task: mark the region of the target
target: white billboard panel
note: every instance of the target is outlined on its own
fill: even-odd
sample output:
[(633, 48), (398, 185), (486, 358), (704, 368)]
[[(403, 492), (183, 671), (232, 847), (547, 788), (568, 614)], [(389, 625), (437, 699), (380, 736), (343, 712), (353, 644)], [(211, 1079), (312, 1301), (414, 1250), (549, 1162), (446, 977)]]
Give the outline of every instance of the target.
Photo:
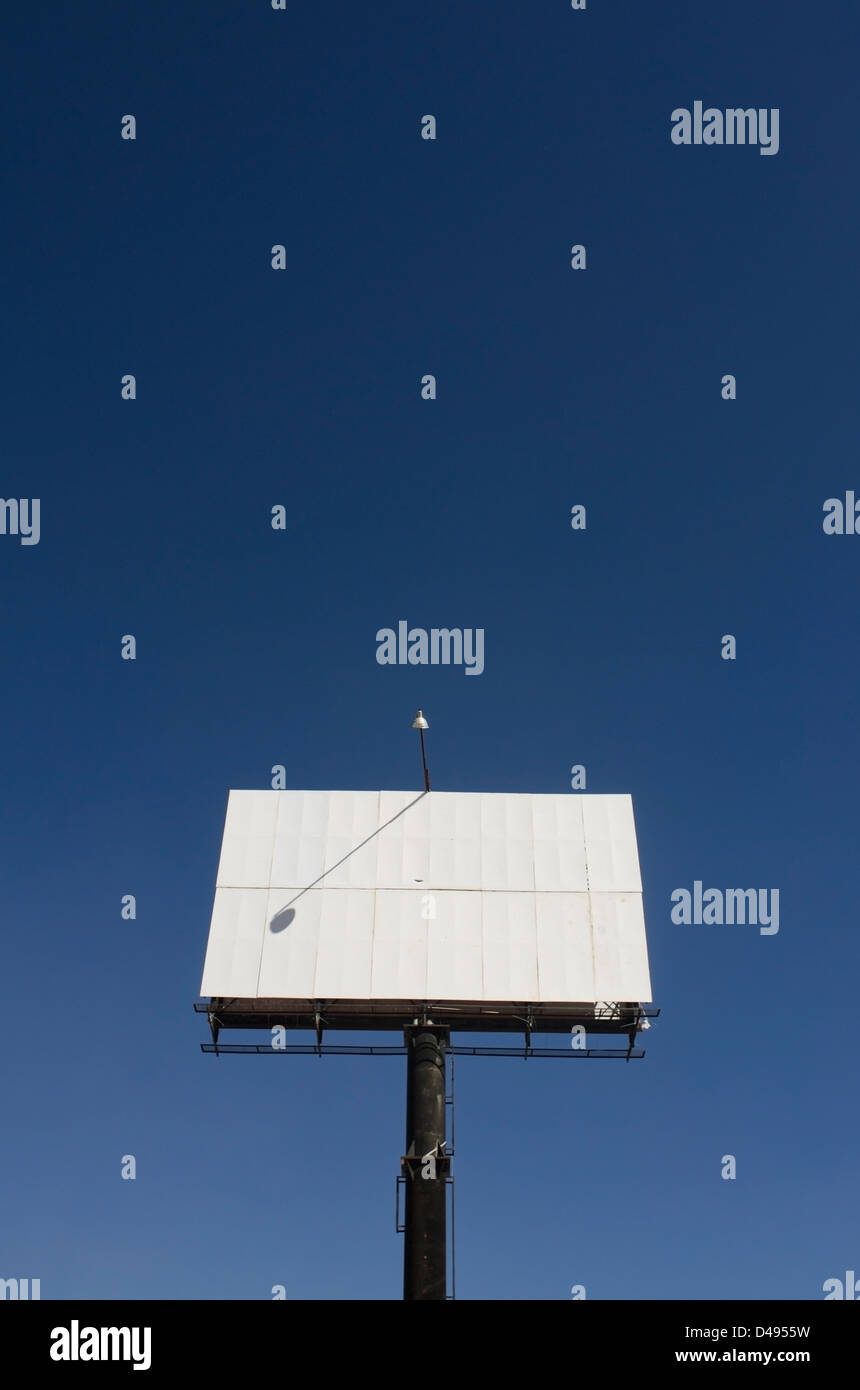
[(632, 801), (628, 795), (281, 791), (231, 791), (229, 799), (201, 995), (212, 998), (302, 1000), (595, 1003), (599, 1001), (652, 1001)]

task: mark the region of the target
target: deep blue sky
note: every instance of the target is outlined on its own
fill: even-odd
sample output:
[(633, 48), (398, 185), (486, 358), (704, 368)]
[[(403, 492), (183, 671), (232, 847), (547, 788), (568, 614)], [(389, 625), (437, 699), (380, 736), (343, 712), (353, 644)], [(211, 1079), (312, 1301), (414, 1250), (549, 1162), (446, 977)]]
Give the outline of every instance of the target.
[[(726, 0), (720, 5), (604, 1), (478, 4), (239, 3), (107, 5), (10, 11), (2, 291), (5, 331), (2, 497), (41, 498), (41, 543), (0, 536), (3, 676), (3, 1052), (0, 1277), (40, 1277), (43, 1297), (266, 1299), (279, 1282), (293, 1299), (399, 1298), (402, 1263), (392, 1201), (403, 1137), (403, 1060), (203, 1057), (206, 1026), (194, 1015), (228, 788), (266, 786), (277, 762), (294, 788), (420, 787), (412, 713), (427, 711), (436, 788), (564, 792), (572, 763), (586, 764), (589, 791), (634, 794), (655, 998), (664, 1011), (642, 1062), (457, 1061), (457, 1296), (557, 1300), (582, 1283), (589, 1299), (822, 1298), (822, 1282), (860, 1264), (857, 1188), (857, 609), (860, 538), (822, 534), (822, 503), (860, 485), (857, 462), (856, 5), (795, 0)], [(695, 102), (780, 109), (780, 151), (672, 146), (669, 113)], [(484, 627), (487, 669), (379, 667), (374, 633), (403, 617), (416, 626)], [(693, 884), (780, 889), (781, 931), (672, 925), (669, 893)], [(569, 269), (571, 244), (587, 245), (588, 271)], [(587, 504), (587, 532), (570, 531), (570, 507)], [(120, 920), (121, 894), (137, 894), (137, 921)], [(438, 376), (438, 400), (420, 400), (422, 374)], [(439, 121), (435, 144), (418, 138), (425, 112)], [(272, 244), (287, 245), (288, 270), (270, 269)], [(137, 662), (119, 659), (124, 633), (137, 636)], [(138, 400), (119, 399), (125, 372), (137, 375)], [(737, 636), (738, 660), (720, 659), (722, 634)], [(723, 374), (737, 375), (737, 401), (720, 399)], [(119, 1178), (124, 1153), (137, 1156), (137, 1181)], [(737, 1156), (738, 1180), (720, 1179), (724, 1153)], [(124, 114), (136, 115), (137, 141), (119, 139)], [(268, 524), (276, 503), (288, 508), (285, 533)]]

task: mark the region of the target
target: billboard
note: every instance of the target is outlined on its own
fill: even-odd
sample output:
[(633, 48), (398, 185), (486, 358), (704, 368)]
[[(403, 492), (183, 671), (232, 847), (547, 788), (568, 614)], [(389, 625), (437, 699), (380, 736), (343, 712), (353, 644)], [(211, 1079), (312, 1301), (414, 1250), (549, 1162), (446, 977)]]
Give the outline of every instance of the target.
[(307, 1004), (311, 1001), (435, 1001), (593, 1005), (604, 1001), (652, 1001), (632, 800), (628, 795), (471, 793), (396, 791), (230, 791), (201, 989), (205, 998)]

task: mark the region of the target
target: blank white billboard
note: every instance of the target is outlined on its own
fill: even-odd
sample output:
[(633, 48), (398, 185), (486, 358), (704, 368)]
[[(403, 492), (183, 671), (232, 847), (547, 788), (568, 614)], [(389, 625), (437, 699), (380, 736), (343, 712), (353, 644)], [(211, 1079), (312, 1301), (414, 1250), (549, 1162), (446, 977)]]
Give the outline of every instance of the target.
[(628, 795), (550, 795), (383, 791), (230, 791), (201, 991), (203, 997), (292, 1000), (529, 1002), (542, 1003), (651, 1002), (651, 992), (632, 801)]

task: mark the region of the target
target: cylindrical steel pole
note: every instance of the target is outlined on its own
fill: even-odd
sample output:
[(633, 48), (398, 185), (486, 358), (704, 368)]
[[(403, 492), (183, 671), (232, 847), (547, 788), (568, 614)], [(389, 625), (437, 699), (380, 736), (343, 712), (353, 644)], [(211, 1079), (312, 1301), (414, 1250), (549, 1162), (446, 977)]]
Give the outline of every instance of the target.
[(405, 1029), (407, 1053), (407, 1110), (405, 1178), (404, 1300), (445, 1300), (447, 1292), (446, 1207), (446, 1177), (449, 1164), (443, 1153), (445, 1137), (445, 1050), (450, 1030), (418, 1025)]

